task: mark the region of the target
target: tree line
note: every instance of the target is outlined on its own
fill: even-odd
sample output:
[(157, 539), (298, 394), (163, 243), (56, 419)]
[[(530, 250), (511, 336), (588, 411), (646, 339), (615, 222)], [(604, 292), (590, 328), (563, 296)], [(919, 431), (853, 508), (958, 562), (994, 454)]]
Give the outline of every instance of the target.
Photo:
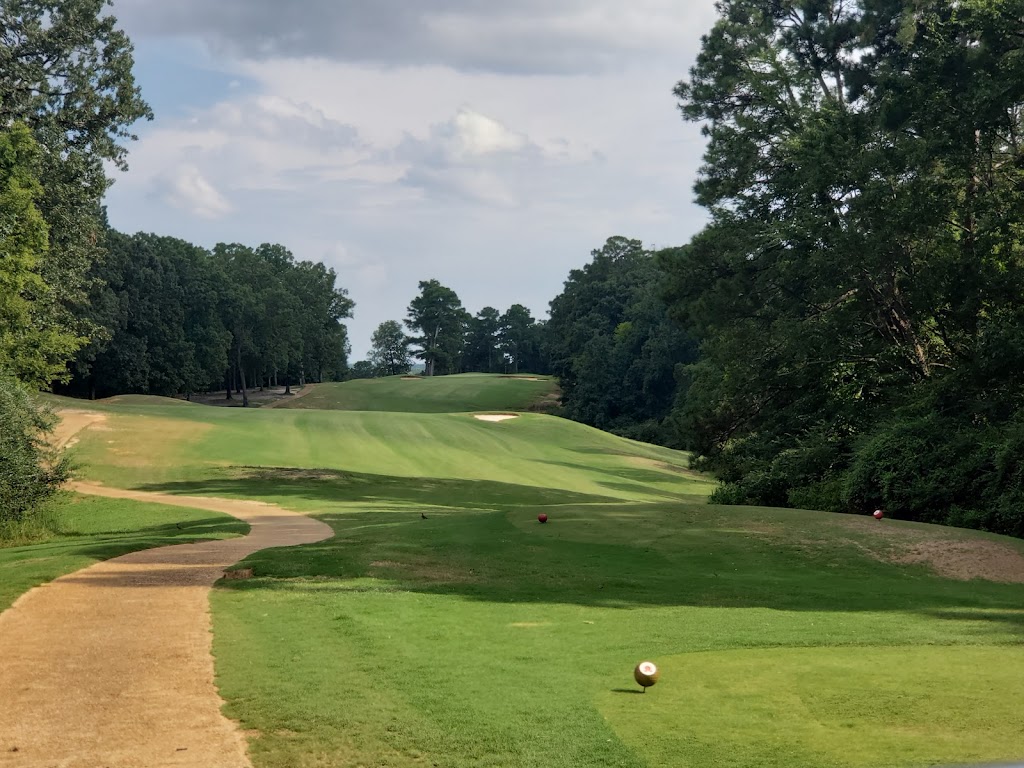
[(409, 373), (414, 359), (423, 361), (425, 376), (472, 372), (517, 374), (521, 372), (548, 373), (549, 366), (543, 344), (545, 322), (534, 319), (528, 307), (515, 303), (504, 312), (488, 306), (473, 315), (464, 308), (456, 292), (435, 279), (419, 282), (420, 293), (410, 302), (404, 330), (401, 322), (394, 320), (382, 322), (373, 333), (369, 359), (355, 363), (350, 374), (354, 379)]
[(352, 315), (353, 304), (344, 289), (337, 288), (335, 272), (319, 263), (298, 260), (282, 245), (264, 244), (254, 248), (238, 244), (218, 244), (210, 251), (178, 239), (147, 234), (125, 235), (111, 230), (107, 235), (107, 256), (93, 265), (89, 309), (93, 323), (102, 330), (73, 357), (71, 381), (60, 389), (70, 394), (92, 397), (135, 392), (171, 396), (223, 389), (230, 400), (235, 395), (247, 406), (249, 388), (342, 378), (347, 368), (348, 339), (342, 320)]

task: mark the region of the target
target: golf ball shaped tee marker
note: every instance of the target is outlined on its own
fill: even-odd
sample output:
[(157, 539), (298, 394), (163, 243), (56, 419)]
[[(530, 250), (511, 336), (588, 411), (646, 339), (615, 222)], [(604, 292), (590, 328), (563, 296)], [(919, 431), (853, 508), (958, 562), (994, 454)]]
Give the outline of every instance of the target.
[(634, 671), (634, 678), (638, 684), (645, 689), (653, 685), (658, 681), (659, 673), (657, 666), (652, 662), (648, 661), (644, 661), (637, 665)]
[(548, 521), (548, 517), (546, 514), (542, 513), (538, 515), (538, 521), (543, 524), (547, 522)]
[(878, 509), (874, 511), (873, 516), (876, 520), (880, 520), (884, 518), (884, 513), (882, 509)]

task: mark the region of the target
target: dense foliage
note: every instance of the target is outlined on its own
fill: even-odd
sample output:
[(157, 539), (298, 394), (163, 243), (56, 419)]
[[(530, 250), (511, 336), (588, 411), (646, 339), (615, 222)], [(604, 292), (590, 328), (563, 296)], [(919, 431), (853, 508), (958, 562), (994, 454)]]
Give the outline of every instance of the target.
[(0, 375), (0, 457), (4, 459), (0, 463), (0, 539), (2, 539), (9, 524), (21, 522), (37, 508), (39, 504), (54, 494), (67, 477), (69, 470), (67, 459), (51, 448), (45, 438), (55, 423), (54, 415), (38, 403), (26, 386), (7, 376)]
[(563, 411), (567, 417), (630, 437), (673, 446), (678, 441), (667, 421), (677, 393), (675, 366), (694, 360), (695, 348), (680, 328), (670, 320), (666, 306), (658, 292), (666, 277), (653, 253), (644, 249), (642, 242), (614, 236), (600, 249), (593, 252), (592, 262), (571, 272), (562, 293), (551, 302), (550, 318), (545, 331), (552, 372), (559, 376), (563, 393)]
[(105, 167), (126, 168), (127, 149), (121, 141), (133, 138), (129, 130), (134, 121), (152, 116), (133, 79), (132, 44), (105, 9), (108, 0), (0, 0), (0, 129), (23, 122), (42, 148), (34, 167), (43, 191), (37, 202), (49, 229), (49, 248), (37, 251), (37, 270), (48, 289), (33, 296), (33, 319), (42, 336), (39, 348), (51, 378), (67, 378), (64, 364), (96, 329), (86, 308), (89, 270), (102, 255), (103, 214), (100, 203), (110, 182)]
[(1008, 533), (1024, 533), (1020, 458), (1024, 345), (1024, 159), (1020, 140), (1024, 110), (1024, 58), (1021, 39), (1022, 0), (969, 0), (963, 3), (847, 0), (722, 0), (719, 17), (689, 78), (675, 89), (686, 119), (704, 123), (709, 142), (697, 191), (713, 222), (688, 246), (665, 255), (671, 309), (701, 341), (701, 359), (686, 370), (687, 394), (676, 416), (684, 438), (725, 481), (719, 499), (857, 511), (880, 505), (903, 517), (977, 525)]
[(492, 307), (485, 307), (474, 316), (465, 310), (456, 292), (435, 280), (419, 282), (420, 294), (410, 302), (406, 324), (416, 335), (405, 340), (413, 346), (413, 355), (424, 362), (426, 376), (467, 372), (504, 373), (547, 373), (548, 365), (544, 344), (545, 325), (533, 318), (529, 308), (515, 303), (504, 314)]
[(95, 397), (118, 393), (183, 394), (220, 388), (239, 393), (247, 404), (248, 388), (272, 382), (285, 383), (341, 378), (347, 363), (347, 335), (341, 320), (351, 315), (353, 305), (345, 290), (336, 287), (336, 274), (321, 264), (296, 260), (284, 246), (264, 244), (255, 249), (237, 244), (219, 244), (210, 252), (181, 240), (147, 234), (125, 235), (113, 231), (108, 234), (109, 256), (94, 268), (95, 287), (91, 302), (94, 321), (108, 331), (107, 337), (95, 340), (79, 354), (70, 391)]
[(373, 367), (373, 374), (377, 376), (390, 376), (408, 373), (411, 367), (411, 360), (409, 350), (409, 342), (404, 333), (401, 324), (397, 321), (391, 320), (381, 323), (372, 335), (370, 361)]

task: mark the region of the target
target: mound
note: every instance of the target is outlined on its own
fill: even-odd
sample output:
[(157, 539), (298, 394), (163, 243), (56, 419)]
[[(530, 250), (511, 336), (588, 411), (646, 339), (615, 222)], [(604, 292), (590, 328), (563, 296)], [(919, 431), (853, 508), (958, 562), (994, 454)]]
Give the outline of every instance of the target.
[(482, 374), (462, 374), (436, 377), (399, 376), (376, 379), (364, 379), (318, 385), (315, 391), (303, 399), (281, 403), (278, 407), (302, 409), (380, 411), (411, 413), (448, 413), (482, 411), (521, 411), (550, 412), (558, 405), (559, 391), (556, 381), (527, 374), (515, 376)]

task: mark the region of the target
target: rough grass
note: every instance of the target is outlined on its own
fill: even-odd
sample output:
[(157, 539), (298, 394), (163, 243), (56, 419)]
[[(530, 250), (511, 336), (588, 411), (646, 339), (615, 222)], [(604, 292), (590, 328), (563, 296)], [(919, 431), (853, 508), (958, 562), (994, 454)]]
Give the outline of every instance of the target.
[(19, 595), (33, 587), (97, 562), (138, 550), (173, 544), (224, 538), (246, 534), (248, 525), (231, 517), (211, 512), (124, 500), (107, 499), (76, 494), (64, 494), (63, 498), (53, 505), (48, 527), (58, 529), (42, 542), (20, 546), (0, 546), (0, 610), (7, 608)]
[[(335, 539), (303, 547), (262, 551), (239, 565), (254, 568), (255, 579), (225, 583), (212, 596), (218, 681), (229, 714), (249, 733), (256, 766), (747, 766), (900, 768), (1024, 758), (1024, 716), (1019, 703), (1024, 674), (1024, 585), (942, 579), (924, 564), (898, 563), (901, 542), (931, 538), (1001, 545), (1023, 551), (1021, 542), (970, 532), (793, 510), (716, 507), (703, 503), (711, 485), (688, 471), (685, 455), (624, 440), (552, 417), (532, 415), (492, 425), (462, 414), (223, 410), (128, 403), (109, 405), (108, 432), (85, 433), (75, 450), (89, 477), (128, 487), (264, 499), (316, 513), (336, 530)], [(631, 680), (633, 665), (646, 658), (662, 666), (662, 680), (644, 696)], [(161, 441), (146, 442), (148, 422), (161, 426)]]
[(300, 399), (282, 403), (277, 407), (304, 409), (407, 412), (412, 413), (440, 413), (499, 410), (524, 411), (535, 409), (548, 410), (557, 405), (558, 384), (552, 377), (534, 377), (530, 373), (510, 377), (492, 374), (461, 374), (435, 377), (391, 377), (322, 384)]

